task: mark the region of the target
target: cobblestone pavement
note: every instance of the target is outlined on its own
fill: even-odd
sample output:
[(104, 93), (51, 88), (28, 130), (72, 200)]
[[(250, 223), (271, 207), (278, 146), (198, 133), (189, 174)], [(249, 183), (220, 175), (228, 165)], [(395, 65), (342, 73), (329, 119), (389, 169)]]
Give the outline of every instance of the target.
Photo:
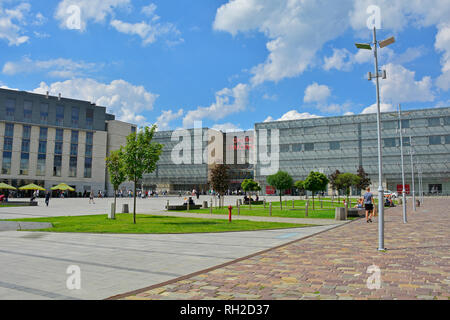
[[(219, 268), (196, 274), (120, 296), (114, 298), (132, 299), (326, 299), (450, 299), (450, 199), (430, 199), (415, 212), (408, 211), (408, 224), (402, 224), (402, 207), (388, 209), (385, 214), (385, 244), (387, 251), (378, 251), (378, 222), (376, 217), (373, 223), (366, 223), (364, 218), (320, 234), (235, 262)], [(370, 265), (376, 265), (381, 269), (381, 289), (369, 289), (367, 285), (368, 278), (375, 275), (367, 272)]]

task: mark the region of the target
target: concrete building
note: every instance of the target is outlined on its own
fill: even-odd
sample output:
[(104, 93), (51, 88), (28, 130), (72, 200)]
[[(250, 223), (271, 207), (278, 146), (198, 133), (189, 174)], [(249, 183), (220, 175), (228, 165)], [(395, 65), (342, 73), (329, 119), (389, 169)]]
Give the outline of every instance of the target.
[[(268, 152), (272, 150), (278, 154), (279, 169), (288, 172), (295, 180), (304, 180), (311, 171), (320, 171), (328, 176), (335, 171), (356, 173), (361, 165), (372, 180), (372, 190), (378, 190), (378, 165), (377, 118), (376, 114), (357, 115), (259, 123), (255, 123), (255, 134), (259, 142), (268, 131)], [(433, 109), (411, 110), (402, 113), (404, 155), (407, 190), (411, 187), (410, 145), (412, 145), (416, 184), (415, 192), (418, 192), (417, 173), (421, 169), (423, 176), (423, 187), (425, 194), (450, 194), (450, 108), (431, 108)], [(401, 190), (401, 167), (398, 116), (396, 112), (382, 114), (383, 178), (383, 189), (394, 191)], [(262, 155), (258, 154), (255, 169), (255, 178), (261, 185), (264, 193), (274, 192), (266, 183), (267, 174), (262, 173), (267, 166), (260, 160)], [(275, 135), (277, 130), (279, 134), (279, 145), (272, 142), (271, 135)], [(358, 189), (352, 191), (358, 194)]]
[(1, 167), (0, 180), (18, 187), (30, 183), (34, 183), (49, 188), (62, 182), (66, 183), (75, 188), (77, 192), (92, 191), (96, 193), (100, 191), (112, 194), (112, 188), (109, 183), (105, 165), (105, 159), (109, 152), (118, 148), (126, 142), (126, 136), (136, 129), (135, 125), (114, 120), (115, 116), (107, 113), (105, 108), (86, 101), (65, 98), (13, 90), (0, 89), (0, 161)]

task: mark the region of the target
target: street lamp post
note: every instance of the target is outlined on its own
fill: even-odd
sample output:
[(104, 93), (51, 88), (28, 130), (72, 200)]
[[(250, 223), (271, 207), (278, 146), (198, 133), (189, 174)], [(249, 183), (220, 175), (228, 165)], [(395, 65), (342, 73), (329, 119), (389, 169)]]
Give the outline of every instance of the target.
[(416, 211), (415, 193), (415, 189), (414, 174), (414, 166), (413, 159), (412, 138), (410, 135), (410, 153), (411, 165), (412, 183), (412, 194), (413, 200), (412, 198), (413, 204), (413, 211)]
[(368, 78), (370, 82), (374, 77), (376, 80), (376, 91), (377, 113), (377, 125), (378, 147), (379, 186), (378, 187), (378, 207), (379, 215), (378, 222), (379, 228), (378, 230), (379, 236), (378, 251), (385, 251), (384, 242), (384, 192), (382, 182), (382, 156), (381, 133), (381, 118), (380, 103), (379, 80), (380, 76), (381, 77), (386, 80), (386, 71), (384, 71), (380, 74), (378, 67), (378, 63), (377, 48), (378, 45), (382, 48), (387, 46), (395, 42), (394, 36), (383, 41), (377, 42), (376, 33), (376, 28), (374, 25), (373, 32), (373, 44), (357, 43), (355, 44), (358, 49), (372, 50), (372, 44), (373, 46), (374, 57), (375, 63), (375, 73), (373, 76), (369, 71)]
[(403, 223), (407, 223), (406, 201), (405, 180), (404, 165), (403, 144), (402, 124), (401, 115), (401, 108), (400, 103), (398, 107), (399, 126), (400, 138), (401, 158), (402, 179), (402, 189), (403, 209)]

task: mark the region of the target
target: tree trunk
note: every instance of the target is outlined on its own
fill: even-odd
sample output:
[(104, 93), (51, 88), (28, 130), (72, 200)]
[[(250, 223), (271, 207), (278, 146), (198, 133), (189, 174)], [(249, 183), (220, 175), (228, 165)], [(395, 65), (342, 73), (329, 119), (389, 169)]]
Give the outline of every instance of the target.
[(280, 208), (282, 211), (282, 194), (280, 189), (279, 193), (280, 191), (279, 197), (280, 195)]
[(136, 224), (136, 188), (137, 180), (135, 180), (134, 183), (134, 200), (133, 217), (133, 223)]
[(312, 193), (313, 207), (313, 212), (315, 210), (314, 201), (314, 190)]
[(114, 191), (114, 213), (116, 213), (116, 188)]
[(251, 201), (249, 196), (249, 208), (251, 211)]

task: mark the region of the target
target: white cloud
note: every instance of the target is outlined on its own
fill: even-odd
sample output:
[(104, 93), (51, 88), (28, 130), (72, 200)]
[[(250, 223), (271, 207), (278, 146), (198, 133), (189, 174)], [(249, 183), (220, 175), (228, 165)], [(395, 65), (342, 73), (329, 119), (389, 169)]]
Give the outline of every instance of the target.
[(157, 118), (156, 124), (158, 125), (158, 130), (166, 130), (170, 129), (170, 127), (169, 123), (172, 121), (182, 117), (184, 113), (183, 109), (179, 109), (178, 112), (174, 112), (171, 110), (162, 111), (161, 115)]
[(18, 46), (28, 41), (29, 37), (24, 35), (24, 31), (23, 27), (26, 23), (25, 17), (29, 12), (32, 6), (28, 3), (22, 3), (15, 7), (10, 9), (4, 9), (0, 1), (0, 39), (3, 39), (7, 41), (9, 46)]
[(256, 85), (266, 81), (278, 81), (284, 78), (297, 76), (302, 73), (313, 64), (316, 52), (328, 41), (336, 38), (345, 32), (348, 25), (348, 13), (351, 8), (351, 0), (331, 1), (324, 1), (306, 0), (302, 1), (282, 0), (233, 0), (221, 6), (217, 11), (213, 27), (217, 30), (227, 31), (234, 35), (240, 32), (245, 32), (255, 30), (264, 33), (269, 40), (266, 46), (269, 52), (269, 56), (265, 62), (252, 68), (253, 77), (251, 82)]
[(400, 65), (393, 64), (389, 64), (383, 67), (387, 73), (387, 79), (380, 80), (380, 93), (382, 101), (392, 101), (396, 103), (405, 102), (424, 102), (433, 101), (435, 97), (432, 91), (432, 81), (430, 76), (424, 76), (421, 80), (415, 81), (415, 72), (407, 69)]
[(304, 98), (304, 102), (323, 102), (327, 100), (331, 94), (331, 91), (328, 86), (324, 85), (319, 85), (318, 83), (314, 82), (314, 83), (308, 86), (305, 90)]
[(156, 12), (157, 7), (154, 3), (150, 3), (149, 5), (142, 7), (141, 12), (146, 15), (150, 17), (155, 16), (153, 17), (157, 17), (156, 19), (160, 18), (155, 15), (155, 10)]
[(219, 124), (215, 124), (211, 129), (224, 132), (229, 132), (244, 131), (243, 129), (236, 125), (228, 122), (228, 123)]
[(55, 13), (55, 18), (60, 21), (60, 28), (67, 28), (67, 21), (74, 13), (68, 10), (70, 6), (74, 5), (79, 7), (81, 12), (81, 31), (85, 31), (89, 20), (98, 23), (104, 22), (107, 16), (114, 16), (115, 9), (126, 6), (130, 4), (130, 0), (61, 0), (59, 3)]
[(274, 120), (274, 118), (270, 116), (263, 122), (281, 121), (294, 120), (305, 119), (316, 118), (320, 118), (321, 116), (316, 115), (308, 113), (309, 112), (300, 113), (296, 110), (291, 110), (283, 115), (281, 118)]
[[(395, 111), (395, 107), (391, 104), (380, 103), (380, 112), (388, 112)], [(376, 103), (372, 105), (362, 110), (361, 114), (365, 114), (376, 113), (377, 111), (377, 105)]]
[(21, 73), (31, 73), (44, 71), (48, 72), (48, 76), (63, 78), (70, 78), (83, 75), (86, 72), (92, 71), (98, 67), (95, 63), (76, 62), (69, 59), (65, 59), (61, 58), (49, 60), (32, 60), (28, 56), (17, 62), (6, 62), (3, 67), (2, 73), (8, 75), (15, 75)]
[(438, 87), (446, 91), (450, 89), (450, 23), (446, 25), (441, 25), (438, 32), (436, 36), (435, 45), (436, 50), (443, 53), (441, 60), (442, 70), (442, 75), (439, 76), (436, 82)]
[(193, 126), (194, 121), (201, 120), (206, 118), (215, 120), (219, 120), (224, 118), (230, 114), (244, 110), (247, 104), (249, 88), (248, 85), (240, 83), (231, 89), (225, 88), (215, 93), (216, 102), (207, 107), (199, 107), (196, 109), (188, 112), (183, 120), (183, 124), (184, 128)]
[(324, 64), (323, 68), (328, 71), (329, 70), (334, 68), (335, 69), (345, 71), (350, 71), (353, 63), (351, 59), (352, 55), (348, 50), (344, 48), (345, 49), (333, 49), (333, 55), (330, 57), (325, 57), (324, 60)]
[(39, 87), (32, 91), (36, 93), (45, 94), (47, 90), (53, 95), (60, 93), (64, 97), (89, 101), (94, 102), (98, 105), (107, 107), (108, 112), (115, 114), (119, 120), (143, 125), (147, 123), (145, 117), (140, 113), (152, 110), (155, 101), (158, 95), (147, 91), (143, 86), (135, 86), (123, 80), (113, 80), (110, 84), (97, 82), (96, 80), (87, 78), (85, 79), (78, 78), (61, 82), (56, 82), (48, 85), (43, 81)]

